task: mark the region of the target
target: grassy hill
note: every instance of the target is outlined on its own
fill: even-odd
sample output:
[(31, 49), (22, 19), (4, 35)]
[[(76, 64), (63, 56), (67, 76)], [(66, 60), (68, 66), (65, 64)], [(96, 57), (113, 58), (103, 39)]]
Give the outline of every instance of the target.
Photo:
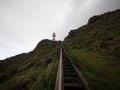
[(32, 52), (26, 53), (21, 54), (7, 59), (2, 61), (0, 61), (0, 90), (54, 90), (55, 78), (56, 78), (57, 66), (59, 58), (59, 56), (60, 42), (55, 41), (55, 42), (48, 40), (42, 40)]
[(64, 43), (69, 53), (72, 58), (73, 62), (79, 67), (79, 70), (83, 72), (83, 74), (86, 78), (92, 90), (119, 90), (120, 86), (120, 10), (115, 10), (117, 11), (110, 12), (90, 18), (87, 24), (75, 30), (71, 30), (69, 33), (69, 35), (65, 38)]

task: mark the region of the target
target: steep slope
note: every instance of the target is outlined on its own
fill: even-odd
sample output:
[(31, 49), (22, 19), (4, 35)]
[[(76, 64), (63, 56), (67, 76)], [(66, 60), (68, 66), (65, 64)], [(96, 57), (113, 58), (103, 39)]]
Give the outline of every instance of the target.
[(89, 19), (88, 24), (81, 27), (75, 30), (71, 30), (68, 36), (65, 38), (64, 43), (68, 50), (70, 55), (71, 56), (74, 63), (76, 63), (76, 64), (83, 73), (85, 76), (92, 90), (118, 90), (120, 87), (120, 59), (119, 61), (120, 57), (120, 10), (116, 10), (116, 11), (106, 13), (102, 15), (95, 16)]
[(55, 81), (57, 68), (57, 64), (59, 59), (59, 56), (60, 42), (56, 41), (52, 42), (54, 41), (46, 40), (42, 40), (32, 52), (26, 53), (21, 54), (7, 59), (2, 61), (0, 61), (0, 89), (3, 90), (53, 90), (54, 88)]

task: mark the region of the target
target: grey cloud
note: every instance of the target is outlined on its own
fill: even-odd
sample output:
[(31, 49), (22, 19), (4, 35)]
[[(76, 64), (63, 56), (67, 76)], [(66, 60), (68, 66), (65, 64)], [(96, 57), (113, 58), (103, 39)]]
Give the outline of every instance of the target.
[(101, 14), (105, 12), (112, 11), (120, 8), (120, 0), (81, 0), (83, 1), (79, 0), (73, 0), (72, 4), (71, 7), (72, 5), (72, 10), (70, 15), (67, 17), (66, 22), (69, 24), (67, 25), (71, 27), (68, 28), (75, 28), (80, 26), (86, 24), (89, 18), (95, 15)]
[(0, 59), (6, 58), (19, 53), (27, 52), (33, 50), (36, 45), (40, 40), (48, 38), (49, 39), (51, 39), (51, 34), (54, 32), (56, 32), (57, 36), (57, 40), (63, 40), (66, 35), (68, 34), (69, 30), (80, 27), (82, 25), (86, 24), (88, 19), (89, 18), (94, 15), (99, 14), (101, 14), (105, 12), (114, 10), (119, 8), (120, 10), (120, 0), (0, 0)]

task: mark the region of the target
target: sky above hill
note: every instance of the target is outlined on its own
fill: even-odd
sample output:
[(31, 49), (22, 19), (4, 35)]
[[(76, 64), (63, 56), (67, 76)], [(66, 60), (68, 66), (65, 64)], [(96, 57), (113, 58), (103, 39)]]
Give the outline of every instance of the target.
[(67, 35), (69, 31), (77, 28), (87, 23), (88, 19), (93, 16), (96, 15), (102, 14), (109, 11), (113, 11), (117, 9), (120, 9), (120, 0), (0, 0), (0, 59), (2, 59), (15, 55), (25, 52), (28, 52), (34, 49), (38, 42), (42, 40), (43, 39), (51, 39), (52, 37), (52, 33), (55, 32), (56, 34), (56, 39), (59, 40), (63, 40)]

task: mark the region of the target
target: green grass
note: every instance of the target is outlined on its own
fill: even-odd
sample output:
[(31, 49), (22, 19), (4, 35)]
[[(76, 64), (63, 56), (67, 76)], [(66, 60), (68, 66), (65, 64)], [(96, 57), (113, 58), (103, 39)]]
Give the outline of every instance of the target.
[(83, 74), (87, 80), (91, 89), (94, 90), (118, 90), (120, 87), (120, 76), (119, 78), (120, 72), (120, 61), (118, 60), (114, 60), (116, 59), (109, 56), (100, 56), (99, 54), (90, 52), (87, 52), (83, 50), (74, 49), (70, 49), (69, 52), (71, 57), (73, 61), (79, 69)]

